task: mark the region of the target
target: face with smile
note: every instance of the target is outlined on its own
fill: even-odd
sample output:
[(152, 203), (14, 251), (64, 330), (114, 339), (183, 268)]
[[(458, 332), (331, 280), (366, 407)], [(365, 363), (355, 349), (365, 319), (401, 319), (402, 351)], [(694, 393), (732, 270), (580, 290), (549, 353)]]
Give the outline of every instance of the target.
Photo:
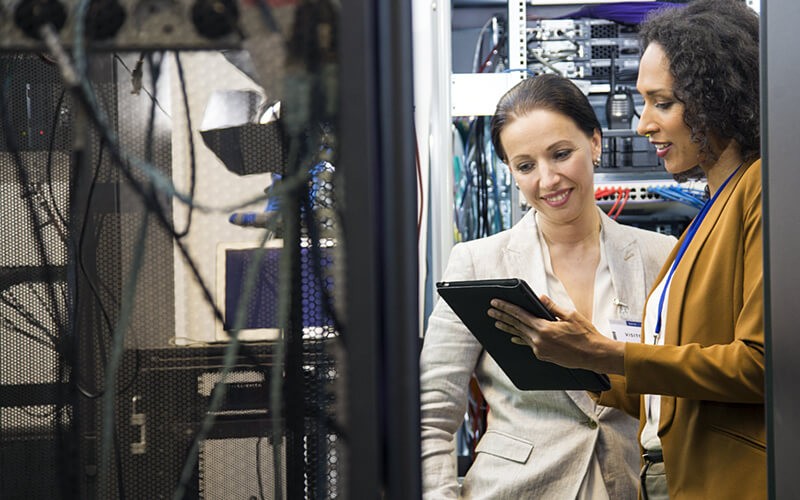
[(664, 161), (665, 169), (672, 174), (678, 174), (689, 170), (700, 163), (700, 146), (691, 140), (691, 131), (684, 121), (684, 104), (677, 100), (673, 92), (674, 81), (669, 69), (669, 61), (662, 47), (656, 43), (651, 43), (644, 52), (640, 61), (637, 89), (644, 99), (644, 106), (637, 129), (638, 134), (647, 136), (656, 149), (657, 155)]
[(588, 136), (568, 117), (560, 113), (543, 109), (535, 109), (510, 121), (502, 131), (500, 137), (511, 173), (525, 198), (542, 216), (555, 223), (570, 223), (582, 216), (595, 213), (593, 174), (593, 159), (601, 154), (601, 135), (596, 129), (592, 136)]

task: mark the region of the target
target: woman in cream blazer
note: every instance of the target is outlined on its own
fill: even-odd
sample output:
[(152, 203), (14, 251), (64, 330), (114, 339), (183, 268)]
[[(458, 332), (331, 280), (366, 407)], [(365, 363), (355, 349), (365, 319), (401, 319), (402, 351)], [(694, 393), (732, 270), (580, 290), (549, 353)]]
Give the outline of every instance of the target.
[[(444, 302), (439, 300), (430, 318), (421, 357), (422, 462), (424, 498), (475, 498), (498, 499), (575, 499), (595, 452), (610, 499), (636, 499), (638, 481), (639, 453), (636, 441), (637, 421), (623, 412), (595, 404), (585, 391), (519, 391)], [(508, 277), (522, 277), (537, 293), (548, 293), (542, 245), (535, 236), (538, 232), (536, 218), (532, 209), (511, 229), (490, 237), (455, 245), (443, 277), (446, 281)], [(646, 295), (675, 240), (671, 237), (622, 225), (613, 221), (598, 209), (602, 226), (601, 241), (616, 295), (602, 299), (616, 303), (617, 318), (639, 321)], [(474, 371), (489, 409), (486, 432), (477, 445), (477, 458), (467, 473), (460, 492), (456, 475), (455, 434), (464, 418), (470, 376)]]
[[(522, 391), (517, 389), (443, 300), (439, 300), (430, 318), (421, 356), (421, 410), (423, 487), (425, 499), (445, 498), (622, 500), (636, 497), (639, 454), (635, 441), (636, 421), (624, 412), (598, 405), (583, 391)], [(602, 141), (600, 124), (586, 96), (568, 79), (554, 75), (541, 75), (521, 82), (503, 96), (492, 119), (492, 143), (499, 157), (508, 165), (521, 194), (533, 207), (514, 227), (499, 234), (454, 246), (443, 279), (447, 281), (517, 277), (523, 279), (537, 292), (558, 297), (592, 319), (607, 336), (612, 334), (610, 323), (617, 320), (639, 321), (644, 299), (675, 238), (612, 222), (595, 204), (593, 168), (600, 161)], [(455, 434), (464, 418), (470, 376), (475, 374), (488, 407), (486, 431), (477, 444), (477, 455), (459, 490), (456, 474)]]

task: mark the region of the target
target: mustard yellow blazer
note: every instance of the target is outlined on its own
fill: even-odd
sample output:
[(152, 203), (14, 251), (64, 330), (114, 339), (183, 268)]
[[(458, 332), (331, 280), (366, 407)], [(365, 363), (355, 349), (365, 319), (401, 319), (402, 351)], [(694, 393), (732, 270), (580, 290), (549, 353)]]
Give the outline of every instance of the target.
[[(613, 389), (600, 395), (600, 404), (622, 407), (640, 417), (640, 432), (644, 422), (643, 398), (639, 394), (662, 394), (659, 434), (662, 443), (670, 499), (740, 498), (745, 499), (765, 498), (767, 493), (765, 441), (763, 277), (761, 160), (750, 164), (742, 166), (718, 197), (685, 254), (672, 279), (669, 294), (664, 346), (628, 343), (625, 347), (625, 377), (613, 376)], [(655, 282), (660, 281), (671, 265), (677, 250), (677, 245)]]

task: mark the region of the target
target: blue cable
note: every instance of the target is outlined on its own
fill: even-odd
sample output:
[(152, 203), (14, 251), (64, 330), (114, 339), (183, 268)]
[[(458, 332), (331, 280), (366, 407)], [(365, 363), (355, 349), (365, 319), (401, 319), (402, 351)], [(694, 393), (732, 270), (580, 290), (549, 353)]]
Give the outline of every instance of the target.
[(678, 188), (671, 186), (664, 188), (669, 192), (673, 194), (680, 201), (686, 204), (693, 206), (697, 206), (697, 199), (687, 194)]
[(492, 182), (492, 196), (494, 201), (493, 226), (491, 234), (497, 233), (503, 229), (502, 215), (500, 211), (500, 186), (498, 182), (496, 162), (494, 160), (495, 156), (490, 140), (486, 150), (489, 156), (489, 160), (488, 164)]
[(706, 192), (703, 190), (692, 188), (681, 187), (677, 187), (677, 188), (688, 194), (696, 199), (701, 203), (704, 203), (707, 198)]
[(686, 199), (688, 205), (694, 206), (698, 208), (702, 208), (704, 202), (693, 195), (686, 192), (682, 187), (669, 186), (671, 187), (666, 188), (677, 194), (681, 197)]
[(678, 201), (672, 193), (667, 192), (663, 189), (658, 187), (648, 187), (648, 191), (658, 195), (662, 198), (666, 200), (674, 201)]
[(686, 204), (696, 208), (701, 208), (702, 204), (699, 200), (684, 193), (673, 190), (668, 187), (664, 188), (656, 187), (650, 187), (647, 191), (657, 194), (663, 198), (672, 201), (674, 201)]

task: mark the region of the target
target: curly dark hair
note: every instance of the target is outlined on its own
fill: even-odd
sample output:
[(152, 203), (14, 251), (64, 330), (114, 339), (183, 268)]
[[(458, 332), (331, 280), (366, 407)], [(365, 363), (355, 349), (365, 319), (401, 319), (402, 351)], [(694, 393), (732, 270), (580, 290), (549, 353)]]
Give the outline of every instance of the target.
[(566, 78), (555, 74), (543, 74), (522, 81), (510, 89), (499, 101), (491, 121), (491, 140), (496, 153), (503, 162), (507, 162), (507, 156), (499, 136), (505, 127), (515, 120), (535, 110), (542, 109), (559, 113), (571, 119), (579, 129), (590, 138), (596, 129), (602, 134), (602, 127), (588, 99), (573, 82)]
[(760, 148), (759, 81), (759, 16), (740, 0), (695, 0), (683, 7), (670, 7), (656, 11), (641, 25), (639, 33), (643, 48), (654, 42), (662, 47), (670, 63), (670, 71), (674, 80), (674, 96), (685, 105), (684, 120), (691, 131), (692, 139), (699, 144), (701, 153), (713, 159), (719, 157), (709, 144), (709, 136), (736, 140), (745, 159), (757, 158)]

